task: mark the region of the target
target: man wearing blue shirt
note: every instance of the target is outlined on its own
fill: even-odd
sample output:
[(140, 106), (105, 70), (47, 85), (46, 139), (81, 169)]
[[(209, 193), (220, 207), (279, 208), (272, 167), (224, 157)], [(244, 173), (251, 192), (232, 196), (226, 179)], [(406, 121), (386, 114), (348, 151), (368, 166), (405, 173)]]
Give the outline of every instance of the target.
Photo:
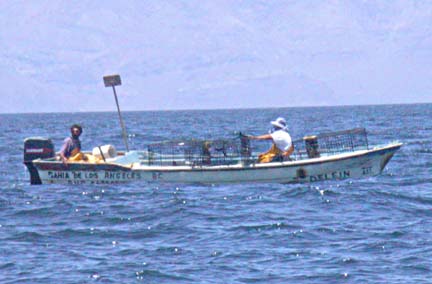
[(79, 139), (79, 137), (82, 133), (82, 128), (79, 124), (75, 124), (70, 127), (71, 133), (71, 137), (67, 137), (64, 141), (63, 145), (60, 150), (59, 154), (61, 159), (63, 163), (66, 163), (68, 159), (76, 155), (81, 152), (81, 143)]

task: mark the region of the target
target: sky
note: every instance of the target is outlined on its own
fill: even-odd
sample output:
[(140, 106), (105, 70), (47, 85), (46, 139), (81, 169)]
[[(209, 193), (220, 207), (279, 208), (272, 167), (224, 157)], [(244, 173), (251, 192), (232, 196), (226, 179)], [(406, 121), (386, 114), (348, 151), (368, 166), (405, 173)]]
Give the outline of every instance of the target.
[(0, 94), (1, 98), (0, 113), (43, 112), (116, 111), (112, 90), (103, 86), (103, 75), (120, 74), (123, 83), (117, 89), (121, 109), (126, 111), (147, 110), (242, 108), (381, 104), (432, 103), (432, 3), (428, 1), (324, 1), (308, 0), (296, 1), (248, 0), (180, 1), (112, 0), (48, 1), (44, 0), (26, 1), (0, 1)]

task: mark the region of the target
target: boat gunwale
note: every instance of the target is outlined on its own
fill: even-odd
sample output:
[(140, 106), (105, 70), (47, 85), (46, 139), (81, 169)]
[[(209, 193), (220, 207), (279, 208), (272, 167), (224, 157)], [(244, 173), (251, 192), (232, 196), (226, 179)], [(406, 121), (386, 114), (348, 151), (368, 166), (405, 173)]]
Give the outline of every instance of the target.
[(71, 171), (77, 169), (68, 169), (70, 166), (82, 168), (81, 171), (96, 171), (100, 170), (129, 171), (138, 171), (173, 172), (219, 171), (246, 170), (259, 170), (306, 166), (350, 159), (373, 154), (384, 151), (393, 150), (397, 151), (401, 147), (403, 146), (403, 143), (397, 141), (388, 144), (376, 146), (374, 148), (366, 150), (360, 150), (333, 155), (307, 159), (290, 161), (265, 163), (253, 163), (244, 165), (240, 163), (232, 165), (221, 165), (207, 166), (203, 165), (197, 166), (189, 165), (191, 166), (162, 166), (140, 165), (138, 161), (127, 166), (121, 164), (106, 162), (108, 163), (97, 163), (69, 162), (65, 165), (60, 161), (54, 161), (50, 160), (38, 159), (32, 161), (38, 170), (52, 170), (50, 169), (40, 169), (40, 167), (51, 165), (56, 167), (60, 165), (62, 169), (51, 169), (55, 170)]

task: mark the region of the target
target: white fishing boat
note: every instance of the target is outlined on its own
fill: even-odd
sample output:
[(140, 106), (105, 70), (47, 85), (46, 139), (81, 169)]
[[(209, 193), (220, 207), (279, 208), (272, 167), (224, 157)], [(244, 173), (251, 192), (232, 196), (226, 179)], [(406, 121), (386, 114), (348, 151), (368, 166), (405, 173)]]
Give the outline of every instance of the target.
[[(104, 158), (97, 161), (78, 161), (65, 164), (55, 157), (53, 145), (49, 139), (37, 138), (29, 138), (25, 140), (24, 154), (25, 164), (29, 170), (32, 184), (68, 183), (73, 184), (100, 184), (123, 183), (133, 181), (152, 181), (176, 183), (194, 183), (215, 184), (224, 183), (271, 182), (283, 183), (304, 182), (366, 177), (380, 174), (393, 155), (403, 144), (398, 142), (393, 142), (386, 145), (369, 147), (365, 129), (355, 129), (345, 131), (323, 134), (294, 141), (295, 150), (290, 160), (265, 163), (257, 163), (259, 153), (253, 151), (254, 147), (246, 136), (235, 139), (208, 141), (197, 140), (166, 142), (149, 145), (145, 151), (131, 151), (113, 156), (101, 150), (101, 154)], [(97, 153), (98, 146), (92, 153)]]
[(123, 122), (118, 104), (114, 86), (120, 84), (120, 78), (116, 76), (104, 77), (106, 86), (113, 86), (127, 152), (117, 154), (112, 144), (94, 148), (92, 152), (84, 153), (92, 158), (85, 161), (69, 161), (65, 164), (55, 155), (54, 146), (50, 139), (40, 138), (27, 138), (24, 142), (24, 162), (30, 173), (30, 184), (50, 184), (54, 183), (77, 184), (108, 184), (129, 182), (133, 181), (179, 183), (194, 183), (211, 184), (261, 182), (289, 183), (308, 182), (366, 177), (380, 174), (398, 149), (403, 145), (398, 141), (384, 145), (369, 146), (366, 130), (361, 128), (303, 137), (293, 142), (294, 150), (289, 159), (280, 159), (267, 163), (258, 163), (260, 151), (259, 142), (251, 140), (246, 136), (239, 134), (236, 138), (213, 140), (204, 140), (172, 141), (150, 144), (145, 149), (137, 151), (129, 151)]

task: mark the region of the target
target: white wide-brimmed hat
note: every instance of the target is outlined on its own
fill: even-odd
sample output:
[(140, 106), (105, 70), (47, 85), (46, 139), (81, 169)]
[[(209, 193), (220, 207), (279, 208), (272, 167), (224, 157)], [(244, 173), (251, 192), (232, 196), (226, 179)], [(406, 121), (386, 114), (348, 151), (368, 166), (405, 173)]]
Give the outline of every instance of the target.
[(276, 127), (283, 129), (287, 129), (287, 127), (285, 119), (281, 117), (278, 117), (275, 121), (271, 121), (271, 124)]

